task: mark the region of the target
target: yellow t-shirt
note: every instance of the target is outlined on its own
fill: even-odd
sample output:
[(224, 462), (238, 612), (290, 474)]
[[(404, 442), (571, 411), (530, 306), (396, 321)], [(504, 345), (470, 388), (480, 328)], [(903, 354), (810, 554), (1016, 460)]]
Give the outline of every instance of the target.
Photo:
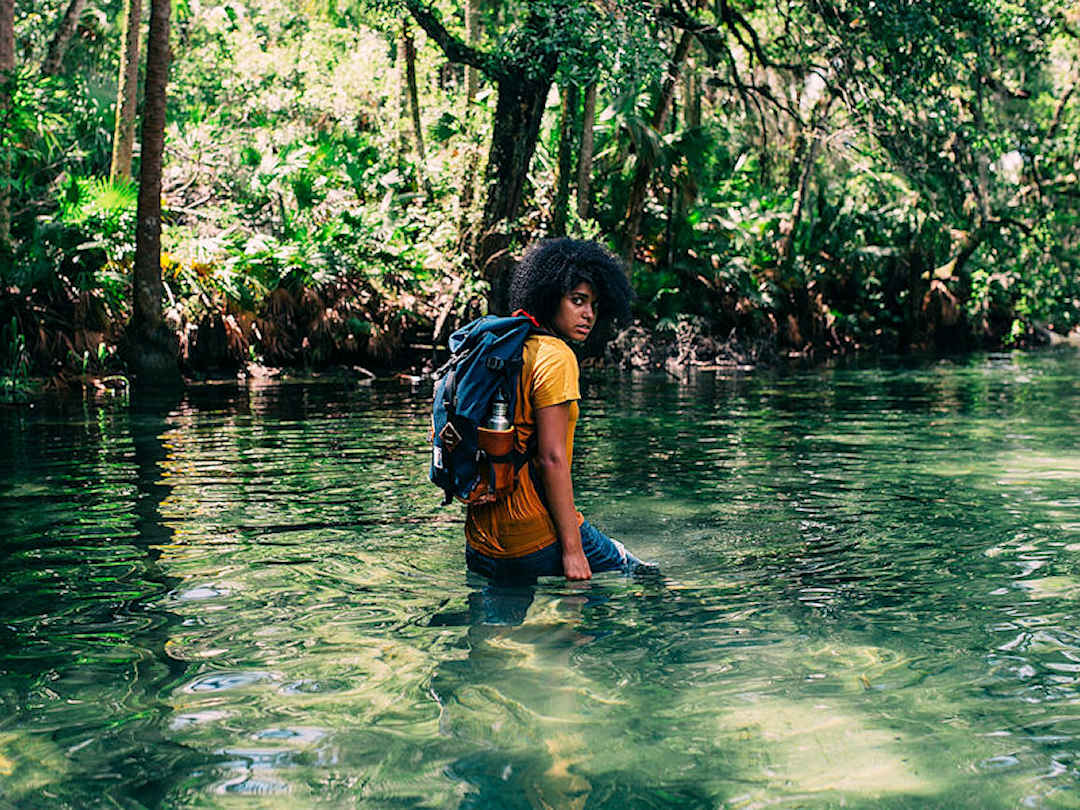
[[(503, 558), (521, 557), (539, 550), (557, 541), (555, 526), (534, 486), (527, 465), (518, 472), (514, 489), (509, 496), (488, 504), (468, 506), (465, 537), (472, 548), (490, 557)], [(516, 449), (522, 453), (535, 430), (535, 410), (570, 402), (569, 424), (566, 439), (568, 464), (572, 459), (574, 433), (579, 411), (577, 401), (580, 397), (578, 362), (572, 350), (561, 338), (549, 335), (531, 335), (524, 343), (523, 362), (514, 415)], [(579, 511), (577, 516), (579, 525), (585, 520)]]

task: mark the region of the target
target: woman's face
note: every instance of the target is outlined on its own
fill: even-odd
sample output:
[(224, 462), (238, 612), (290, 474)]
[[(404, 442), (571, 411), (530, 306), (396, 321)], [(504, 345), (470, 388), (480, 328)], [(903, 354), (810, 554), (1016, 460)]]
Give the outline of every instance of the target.
[(552, 322), (555, 331), (567, 340), (580, 342), (586, 339), (595, 324), (598, 304), (593, 286), (586, 282), (581, 282), (562, 297)]

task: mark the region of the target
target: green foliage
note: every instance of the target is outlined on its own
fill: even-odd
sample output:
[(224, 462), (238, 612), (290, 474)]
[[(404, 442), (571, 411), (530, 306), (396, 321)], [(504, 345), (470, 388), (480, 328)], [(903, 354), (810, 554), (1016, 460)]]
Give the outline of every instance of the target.
[[(0, 282), (25, 288), (53, 284), (64, 266), (83, 263), (76, 247), (95, 238), (95, 233), (79, 235), (76, 228), (54, 216), (59, 197), (56, 186), (65, 184), (64, 177), (74, 175), (86, 178), (99, 174), (108, 167), (111, 134), (110, 107), (93, 85), (91, 76), (79, 74), (68, 77), (46, 77), (24, 66), (10, 76), (5, 88), (12, 102), (4, 115), (0, 116), (0, 163), (11, 168), (0, 179), (9, 189), (14, 257), (10, 265), (0, 266)], [(65, 187), (70, 195), (70, 181)]]
[(87, 239), (75, 249), (100, 251), (103, 255), (103, 264), (121, 265), (131, 261), (134, 255), (135, 218), (138, 188), (134, 181), (122, 178), (114, 182), (101, 178), (68, 177), (59, 196), (59, 220), (77, 230)]
[[(1075, 191), (1080, 105), (1070, 91), (1079, 76), (1075, 14), (1062, 0), (708, 4), (617, 3), (614, 11), (591, 3), (522, 1), (481, 4), (480, 34), (472, 45), (488, 54), (484, 65), (525, 75), (549, 55), (557, 56), (556, 82), (599, 85), (590, 211), (583, 218), (571, 203), (567, 232), (623, 248), (629, 193), (641, 157), (653, 166), (634, 267), (638, 315), (654, 325), (697, 315), (724, 338), (733, 330), (790, 348), (946, 348), (1027, 340), (1036, 324), (1064, 332), (1080, 324), (1080, 209)], [(399, 1), (316, 2), (231, 0), (223, 5), (184, 3), (175, 21), (163, 198), (166, 289), (178, 329), (235, 316), (235, 357), (274, 355), (250, 330), (301, 319), (294, 309), (314, 294), (339, 331), (318, 350), (284, 349), (276, 355), (312, 362), (350, 346), (399, 345), (407, 329), (424, 344), (453, 284), (452, 316), (465, 317), (480, 310), (488, 285), (472, 262), (475, 213), (484, 204), (483, 171), (498, 97), (488, 77), (470, 107), (465, 104), (465, 68), (448, 63)], [(49, 298), (94, 321), (111, 319), (119, 329), (127, 315), (134, 232), (135, 185), (105, 183), (111, 140), (119, 0), (89, 10), (58, 79), (44, 79), (33, 67), (21, 67), (5, 89), (12, 104), (0, 123), (0, 160), (10, 165), (15, 263), (2, 269), (2, 283)], [(524, 212), (510, 235), (512, 252), (547, 233), (555, 191), (560, 112), (552, 95), (524, 190)], [(680, 29), (669, 12), (691, 10), (699, 35), (683, 71), (664, 132), (652, 125)], [(425, 164), (421, 166), (404, 95), (400, 41), (403, 18), (415, 34)], [(20, 53), (38, 64), (60, 9), (33, 7), (18, 25)], [(442, 0), (433, 7), (450, 33), (464, 39), (464, 4)], [(108, 363), (82, 344), (71, 349), (74, 365)], [(281, 327), (280, 342), (316, 338)], [(462, 192), (471, 171), (476, 193), (467, 205)]]
[(25, 67), (8, 75), (0, 87), (0, 93), (9, 100), (0, 118), (0, 163), (12, 167), (12, 171), (0, 180), (9, 191), (19, 195), (27, 194), (35, 179), (34, 172), (42, 164), (47, 163), (64, 148), (62, 138), (68, 120), (62, 112), (70, 100), (69, 89), (61, 80), (41, 76)]

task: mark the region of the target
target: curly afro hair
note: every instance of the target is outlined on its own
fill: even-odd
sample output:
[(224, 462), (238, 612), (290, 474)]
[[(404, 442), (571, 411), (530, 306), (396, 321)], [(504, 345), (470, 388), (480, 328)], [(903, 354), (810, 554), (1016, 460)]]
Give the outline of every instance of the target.
[(620, 263), (608, 250), (593, 242), (562, 238), (537, 243), (524, 255), (514, 270), (510, 286), (510, 311), (524, 309), (543, 324), (551, 324), (563, 296), (583, 281), (592, 286), (598, 300), (597, 326), (602, 328), (628, 319), (633, 294)]

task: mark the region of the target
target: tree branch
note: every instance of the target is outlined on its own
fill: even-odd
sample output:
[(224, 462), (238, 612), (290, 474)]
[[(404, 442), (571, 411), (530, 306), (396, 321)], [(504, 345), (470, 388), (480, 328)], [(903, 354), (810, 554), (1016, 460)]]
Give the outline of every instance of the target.
[[(727, 0), (720, 0), (720, 15), (725, 27), (736, 39), (751, 57), (756, 57), (764, 67), (788, 70), (801, 73), (812, 66), (774, 61), (766, 54), (757, 31), (741, 13), (731, 7)], [(671, 0), (676, 5), (665, 5), (658, 10), (658, 17), (677, 27), (695, 35), (707, 50), (727, 49), (725, 33), (717, 26), (701, 22), (688, 13), (680, 0)]]
[(1072, 95), (1077, 89), (1079, 83), (1074, 83), (1066, 92), (1059, 101), (1056, 107), (1052, 122), (1047, 134), (1047, 138), (1051, 139), (1055, 137), (1062, 121), (1065, 109)]
[(423, 0), (404, 0), (406, 8), (420, 26), (438, 45), (449, 61), (473, 67), (494, 79), (497, 72), (495, 61), (490, 55), (472, 47), (449, 32), (435, 13)]
[(1009, 227), (1021, 230), (1025, 235), (1030, 236), (1034, 233), (1034, 224), (1012, 217), (1005, 216), (988, 218), (988, 224), (1000, 227)]
[[(801, 124), (801, 118), (797, 109), (777, 98), (768, 85), (745, 81), (742, 77), (724, 31), (714, 26), (698, 21), (683, 9), (666, 6), (659, 10), (659, 16), (678, 28), (695, 36), (704, 48), (712, 64), (722, 61), (726, 63), (732, 80), (730, 84), (717, 80), (710, 80), (710, 84), (717, 86), (727, 86), (735, 88), (749, 111), (752, 93), (755, 97), (753, 101), (761, 116), (760, 99), (766, 100), (774, 107), (782, 111)], [(736, 30), (733, 34), (742, 47), (752, 54), (755, 50)], [(769, 67), (794, 70), (794, 66), (770, 62), (762, 55), (763, 64)], [(680, 5), (682, 0), (672, 0)]]
[(991, 76), (981, 76), (982, 83), (1008, 98), (1015, 100), (1029, 100), (1032, 94), (1027, 90), (1023, 88), (1013, 89), (1007, 86), (1001, 79)]

